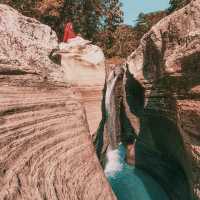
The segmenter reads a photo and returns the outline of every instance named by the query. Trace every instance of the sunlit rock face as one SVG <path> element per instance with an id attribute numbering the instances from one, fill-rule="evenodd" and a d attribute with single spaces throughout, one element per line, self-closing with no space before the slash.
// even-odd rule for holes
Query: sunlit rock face
<path id="1" fill-rule="evenodd" d="M 62 67 L 53 63 L 49 58 L 49 54 L 57 44 L 57 39 L 54 32 L 48 27 L 39 23 L 33 19 L 24 17 L 16 11 L 5 5 L 0 5 L 0 36 L 1 40 L 0 49 L 0 199 L 25 200 L 39 199 L 44 200 L 55 200 L 59 199 L 68 200 L 90 200 L 103 199 L 114 200 L 115 198 L 109 186 L 97 159 L 93 146 L 84 109 L 80 101 L 80 97 L 76 95 L 69 85 L 63 82 L 63 72 Z M 33 62 L 29 62 L 31 58 Z"/>
<path id="2" fill-rule="evenodd" d="M 61 64 L 64 68 L 65 76 L 64 76 L 66 81 L 71 83 L 73 85 L 83 86 L 87 86 L 96 85 L 96 86 L 104 84 L 105 74 L 105 60 L 104 55 L 102 51 L 98 46 L 92 45 L 90 41 L 84 39 L 78 36 L 77 38 L 71 39 L 66 43 L 60 43 L 59 48 L 60 54 L 62 55 Z"/>
<path id="3" fill-rule="evenodd" d="M 85 40 L 80 37 L 76 37 L 76 38 L 69 40 L 68 43 L 62 43 L 59 45 L 59 49 L 55 54 L 61 55 L 61 65 L 64 69 L 64 78 L 65 82 L 69 83 L 77 92 L 81 93 L 81 100 L 83 103 L 85 108 L 90 130 L 92 136 L 96 131 L 101 118 L 101 108 L 102 92 L 105 81 L 105 60 L 104 55 L 102 51 L 98 46 L 92 45 L 90 41 Z"/>
<path id="4" fill-rule="evenodd" d="M 71 90 L 64 86 L 54 86 L 42 83 L 36 83 L 32 86 L 25 86 L 21 80 L 22 76 L 6 77 L 1 76 L 0 99 L 0 133 L 1 137 L 0 146 L 0 187 L 0 199 L 11 199 L 15 200 L 20 199 L 32 200 L 33 198 L 38 199 L 61 199 L 66 200 L 83 199 L 87 200 L 106 199 L 115 199 L 108 185 L 98 161 L 92 144 L 85 115 L 82 106 Z M 22 77 L 24 81 L 30 76 Z"/>
<path id="5" fill-rule="evenodd" d="M 141 167 L 148 171 L 161 182 L 167 191 L 173 194 L 172 199 L 180 198 L 185 199 L 190 198 L 187 196 L 183 197 L 177 192 L 178 187 L 182 188 L 186 187 L 186 181 L 194 192 L 196 198 L 200 199 L 200 129 L 199 125 L 200 111 L 200 89 L 200 81 L 199 77 L 200 67 L 200 2 L 194 0 L 184 8 L 163 19 L 150 30 L 142 39 L 139 47 L 128 59 L 129 69 L 134 76 L 144 87 L 146 92 L 144 117 L 142 127 L 146 130 L 140 133 L 141 140 L 148 144 L 145 152 L 142 152 L 141 147 L 143 145 L 138 144 L 136 155 L 138 155 L 136 162 Z M 168 174 L 171 180 L 162 178 L 158 171 L 163 171 L 154 164 L 159 161 L 159 155 L 162 161 L 162 165 L 169 168 L 168 172 L 162 172 Z M 153 165 L 152 159 L 140 159 L 146 157 L 144 153 L 148 152 L 148 146 L 159 152 L 157 156 L 152 153 L 153 158 L 158 158 Z M 173 174 L 176 172 L 172 170 L 177 167 L 178 171 L 183 170 L 181 177 L 185 180 L 185 187 Z M 176 166 L 166 164 L 167 162 L 176 163 Z M 185 178 L 182 177 L 185 173 Z M 175 189 L 172 188 L 176 185 Z"/>
<path id="6" fill-rule="evenodd" d="M 58 45 L 56 33 L 49 27 L 40 23 L 36 20 L 22 15 L 12 8 L 4 4 L 0 4 L 0 38 L 1 42 L 0 47 L 0 62 L 4 64 L 10 64 L 16 67 L 12 70 L 20 69 L 22 68 L 33 73 L 39 74 L 44 77 L 48 77 L 48 79 L 52 79 L 62 81 L 63 77 L 62 70 L 60 66 L 53 63 L 48 57 L 48 56 L 53 49 L 57 48 Z"/>

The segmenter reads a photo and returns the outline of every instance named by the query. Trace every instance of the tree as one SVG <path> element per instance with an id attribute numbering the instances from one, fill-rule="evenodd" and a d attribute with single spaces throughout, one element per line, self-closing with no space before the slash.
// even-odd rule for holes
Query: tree
<path id="1" fill-rule="evenodd" d="M 156 23 L 161 19 L 167 15 L 165 11 L 151 13 L 147 14 L 141 13 L 138 17 L 137 23 L 135 27 L 128 26 L 122 25 L 123 21 L 122 5 L 119 0 L 2 0 L 3 2 L 8 4 L 12 6 L 24 14 L 28 16 L 33 17 L 50 26 L 55 30 L 60 40 L 62 39 L 64 28 L 65 23 L 69 20 L 73 22 L 76 32 L 80 34 L 87 39 L 91 40 L 103 49 L 106 57 L 120 56 L 118 57 L 127 57 L 130 53 L 136 49 L 142 36 Z M 171 0 L 171 2 L 174 6 L 176 0 Z"/>
<path id="2" fill-rule="evenodd" d="M 117 26 L 123 22 L 123 13 L 121 7 L 122 7 L 122 3 L 117 0 L 103 0 L 103 5 L 102 3 L 103 9 L 104 25 L 108 30 L 113 31 L 115 30 Z"/>
<path id="3" fill-rule="evenodd" d="M 154 12 L 146 14 L 142 13 L 141 12 L 138 16 L 137 22 L 135 28 L 136 33 L 137 35 L 137 39 L 140 40 L 144 34 L 150 30 L 152 26 L 156 24 L 159 21 L 166 16 L 167 16 L 167 12 L 165 11 L 157 11 L 159 12 Z"/>
<path id="4" fill-rule="evenodd" d="M 172 12 L 181 8 L 188 4 L 191 0 L 170 0 L 169 4 L 170 2 L 170 8 L 167 10 L 170 12 Z"/>
<path id="5" fill-rule="evenodd" d="M 122 2 L 121 4 L 119 0 L 102 0 L 102 3 L 103 15 L 101 19 L 102 23 L 101 28 L 101 32 L 100 30 L 96 36 L 97 40 L 98 41 L 96 41 L 99 46 L 102 47 L 106 55 L 106 56 L 111 57 L 113 53 L 112 54 L 114 43 L 115 38 L 114 33 L 119 25 L 122 24 L 123 20 L 123 12 L 121 8 L 122 6 Z"/>
<path id="6" fill-rule="evenodd" d="M 76 32 L 80 34 L 88 39 L 92 39 L 93 41 L 93 37 L 98 31 L 100 23 L 100 18 L 103 13 L 102 10 L 101 1 L 99 0 L 60 0 L 60 4 L 55 5 L 57 1 L 55 0 L 43 0 L 43 5 L 47 4 L 49 6 L 45 7 L 42 8 L 46 8 L 40 11 L 40 12 L 45 14 L 41 15 L 40 19 L 43 23 L 47 23 L 49 25 L 53 27 L 53 28 L 57 33 L 60 39 L 63 34 L 63 28 L 66 21 L 72 21 L 74 25 Z M 52 14 L 57 12 L 59 14 L 53 15 Z M 51 6 L 52 2 L 54 2 L 54 6 Z"/>
<path id="7" fill-rule="evenodd" d="M 122 25 L 118 26 L 113 34 L 114 39 L 113 46 L 110 52 L 111 56 L 117 56 L 123 58 L 127 58 L 137 47 L 139 43 L 139 40 L 137 40 L 137 35 L 135 30 L 134 27 L 126 25 Z"/>
<path id="8" fill-rule="evenodd" d="M 118 24 L 122 22 L 122 18 L 121 3 L 117 0 L 4 0 L 2 2 L 10 5 L 18 10 L 27 16 L 33 17 L 50 26 L 57 32 L 59 38 L 62 39 L 64 25 L 69 19 L 73 22 L 76 32 L 81 34 L 84 37 L 93 41 L 97 41 L 97 33 L 106 29 L 107 30 L 114 31 Z"/>

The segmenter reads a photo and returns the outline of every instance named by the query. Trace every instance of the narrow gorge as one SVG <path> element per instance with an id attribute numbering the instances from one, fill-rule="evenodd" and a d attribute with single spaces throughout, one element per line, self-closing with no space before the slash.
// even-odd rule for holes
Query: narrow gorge
<path id="1" fill-rule="evenodd" d="M 106 158 L 107 145 L 111 143 L 111 147 L 122 142 L 126 149 L 128 155 L 131 144 L 134 151 L 134 164 L 137 170 L 141 170 L 149 175 L 163 188 L 169 199 L 179 199 L 183 200 L 196 199 L 200 199 L 200 190 L 199 185 L 200 181 L 199 148 L 200 143 L 198 123 L 199 119 L 199 49 L 200 17 L 199 13 L 200 5 L 200 1 L 193 1 L 185 7 L 164 18 L 154 26 L 142 39 L 138 48 L 129 56 L 125 65 L 118 66 L 108 75 L 107 88 L 106 92 L 114 94 L 110 99 L 109 110 L 107 100 L 103 101 L 105 115 L 102 121 L 104 122 L 104 128 L 100 127 L 98 133 L 96 144 L 97 152 L 102 163 L 104 165 Z M 108 153 L 107 154 L 108 161 L 112 155 L 115 163 L 118 158 L 118 163 L 112 165 L 118 169 L 113 169 L 113 173 L 115 173 L 117 178 L 123 170 L 123 166 L 119 165 L 121 157 L 120 152 Z M 120 183 L 113 183 L 113 186 L 116 190 L 120 198 L 123 199 L 119 191 Z M 121 190 L 127 192 L 123 187 L 130 183 L 120 179 L 122 182 Z M 152 199 L 164 199 L 164 197 L 159 198 L 154 196 Z M 141 199 L 137 195 L 133 193 L 133 197 Z M 120 67 L 122 74 L 118 75 Z M 146 187 L 148 191 L 148 184 Z"/>
<path id="2" fill-rule="evenodd" d="M 69 43 L 59 43 L 55 32 L 49 27 L 32 18 L 26 17 L 6 4 L 0 4 L 0 135 L 0 199 L 5 200 L 62 200 L 172 200 L 200 200 L 200 135 L 199 131 L 200 105 L 200 0 L 194 0 L 186 6 L 159 21 L 141 40 L 139 46 L 126 60 L 116 64 L 108 64 L 101 49 L 78 36 Z"/>

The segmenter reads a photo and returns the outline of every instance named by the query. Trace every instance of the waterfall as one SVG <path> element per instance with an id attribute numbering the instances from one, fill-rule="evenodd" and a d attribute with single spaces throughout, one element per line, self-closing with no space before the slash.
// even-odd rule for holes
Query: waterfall
<path id="1" fill-rule="evenodd" d="M 119 149 L 115 149 L 113 150 L 109 148 L 111 147 L 109 147 L 106 154 L 107 160 L 107 161 L 104 171 L 107 177 L 114 177 L 117 172 L 121 171 L 123 167 L 120 156 L 120 152 Z"/>
<path id="2" fill-rule="evenodd" d="M 114 150 L 115 149 L 118 147 L 118 143 L 121 141 L 117 141 L 119 133 L 119 130 L 117 130 L 116 122 L 117 120 L 117 115 L 116 111 L 115 98 L 114 91 L 118 78 L 120 74 L 115 74 L 113 70 L 109 75 L 107 83 L 107 88 L 105 98 L 105 104 L 107 119 L 107 129 L 109 137 L 110 148 Z"/>

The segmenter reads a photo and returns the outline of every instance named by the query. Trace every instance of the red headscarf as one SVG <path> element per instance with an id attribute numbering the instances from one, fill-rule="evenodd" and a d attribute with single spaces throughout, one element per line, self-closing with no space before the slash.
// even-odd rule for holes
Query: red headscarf
<path id="1" fill-rule="evenodd" d="M 68 40 L 76 37 L 76 36 L 73 29 L 73 24 L 70 22 L 69 22 L 65 25 L 64 34 L 63 42 L 67 42 Z"/>

